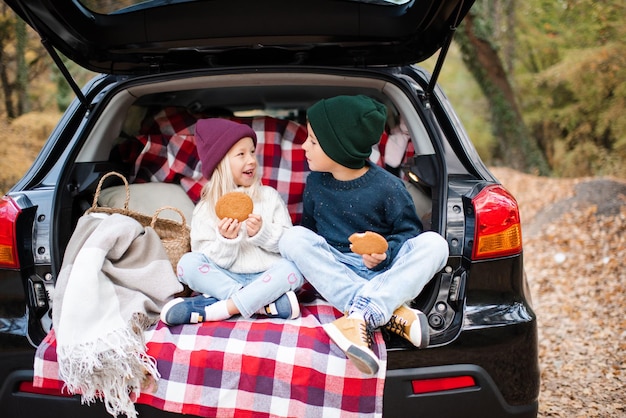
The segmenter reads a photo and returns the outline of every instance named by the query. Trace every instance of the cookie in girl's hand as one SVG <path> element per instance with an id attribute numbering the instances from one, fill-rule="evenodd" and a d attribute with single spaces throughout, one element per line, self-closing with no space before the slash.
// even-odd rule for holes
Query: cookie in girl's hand
<path id="1" fill-rule="evenodd" d="M 368 231 L 361 233 L 355 233 L 350 236 L 349 240 L 351 243 L 351 249 L 354 253 L 363 255 L 364 254 L 378 254 L 385 253 L 388 247 L 388 244 L 385 238 L 381 235 L 372 231 Z"/>
<path id="2" fill-rule="evenodd" d="M 247 194 L 240 192 L 231 192 L 225 194 L 221 197 L 220 197 L 216 203 L 215 210 L 216 214 L 219 219 L 226 218 L 231 218 L 236 219 L 241 222 L 245 221 L 252 212 L 253 210 L 253 201 Z"/>

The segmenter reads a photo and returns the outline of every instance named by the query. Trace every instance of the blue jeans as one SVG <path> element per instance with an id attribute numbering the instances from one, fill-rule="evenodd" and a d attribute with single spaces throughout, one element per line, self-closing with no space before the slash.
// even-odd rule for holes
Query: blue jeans
<path id="1" fill-rule="evenodd" d="M 306 279 L 326 300 L 343 313 L 362 313 L 369 328 L 374 329 L 386 324 L 395 310 L 404 303 L 415 298 L 436 273 L 444 267 L 449 254 L 447 241 L 437 233 L 428 231 L 406 241 L 391 264 L 383 271 L 372 271 L 365 266 L 360 255 L 340 252 L 326 242 L 324 238 L 306 228 L 297 226 L 285 231 L 279 245 L 281 253 L 285 258 L 294 262 Z"/>
<path id="2" fill-rule="evenodd" d="M 292 262 L 282 258 L 265 272 L 244 274 L 239 274 L 231 272 L 218 266 L 206 257 L 203 253 L 197 252 L 183 254 L 177 266 L 177 274 L 179 281 L 187 285 L 194 291 L 212 296 L 220 300 L 225 300 L 231 298 L 243 317 L 248 318 L 265 306 L 273 302 L 289 290 L 295 290 L 301 287 L 304 281 L 302 275 Z"/>

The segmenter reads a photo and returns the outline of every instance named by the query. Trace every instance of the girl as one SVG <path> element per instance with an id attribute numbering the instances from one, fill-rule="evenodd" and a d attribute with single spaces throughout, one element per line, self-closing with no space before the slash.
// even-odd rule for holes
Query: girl
<path id="1" fill-rule="evenodd" d="M 202 166 L 202 175 L 209 180 L 202 189 L 201 198 L 194 210 L 191 225 L 191 252 L 182 256 L 177 267 L 178 279 L 200 295 L 187 298 L 176 298 L 165 305 L 161 313 L 161 321 L 171 325 L 223 320 L 237 314 L 247 318 L 256 313 L 287 319 L 297 318 L 301 313 L 294 291 L 303 284 L 303 278 L 293 263 L 281 257 L 278 248 L 278 242 L 284 230 L 292 226 L 286 205 L 276 190 L 260 183 L 255 154 L 256 134 L 249 126 L 225 119 L 211 118 L 197 121 L 195 134 L 197 150 Z M 218 219 L 215 210 L 216 201 L 225 194 L 234 191 L 244 192 L 254 201 L 254 212 L 243 222 L 230 218 Z"/>

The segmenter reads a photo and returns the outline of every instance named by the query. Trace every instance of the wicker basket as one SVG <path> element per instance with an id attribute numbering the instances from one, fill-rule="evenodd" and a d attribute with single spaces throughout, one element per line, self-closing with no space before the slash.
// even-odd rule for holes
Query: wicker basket
<path id="1" fill-rule="evenodd" d="M 129 209 L 130 193 L 130 189 L 127 179 L 122 174 L 113 171 L 104 175 L 100 180 L 97 186 L 92 205 L 84 214 L 92 213 L 119 214 L 131 217 L 139 222 L 142 226 L 153 228 L 160 238 L 163 245 L 168 255 L 174 271 L 181 256 L 185 253 L 191 251 L 190 244 L 190 229 L 186 224 L 186 220 L 182 211 L 172 206 L 165 206 L 156 210 L 152 216 L 140 213 Z M 122 208 L 114 208 L 103 206 L 98 206 L 98 201 L 104 181 L 111 176 L 117 176 L 124 182 L 126 193 L 124 204 Z M 165 210 L 171 210 L 177 212 L 181 218 L 181 223 L 170 219 L 159 218 L 159 214 Z"/>
<path id="2" fill-rule="evenodd" d="M 166 206 L 156 210 L 152 218 L 150 225 L 158 234 L 172 264 L 175 272 L 177 264 L 183 254 L 191 251 L 190 242 L 190 232 L 183 214 L 179 209 L 171 206 Z M 158 217 L 159 213 L 164 210 L 172 210 L 178 213 L 181 217 L 182 223 L 175 222 L 168 219 L 163 219 Z"/>

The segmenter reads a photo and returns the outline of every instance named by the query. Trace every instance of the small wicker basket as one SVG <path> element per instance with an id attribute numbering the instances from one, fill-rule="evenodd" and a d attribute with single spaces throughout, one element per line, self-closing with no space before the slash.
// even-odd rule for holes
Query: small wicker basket
<path id="1" fill-rule="evenodd" d="M 92 213 L 119 214 L 131 217 L 139 222 L 143 227 L 151 227 L 159 236 L 175 272 L 178 261 L 184 253 L 191 251 L 190 242 L 190 228 L 187 226 L 185 217 L 182 211 L 175 207 L 171 206 L 165 206 L 157 209 L 152 216 L 148 215 L 129 209 L 130 193 L 129 183 L 123 175 L 117 172 L 112 171 L 102 176 L 97 186 L 92 205 L 84 214 Z M 114 208 L 103 206 L 98 206 L 98 201 L 104 181 L 111 176 L 116 176 L 123 180 L 126 190 L 126 197 L 122 208 Z M 178 213 L 181 218 L 181 222 L 169 219 L 159 218 L 159 214 L 165 210 L 171 210 Z"/>

